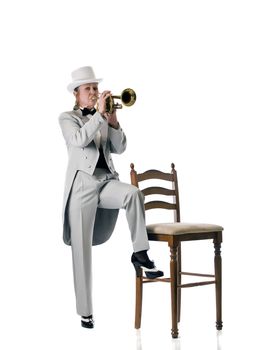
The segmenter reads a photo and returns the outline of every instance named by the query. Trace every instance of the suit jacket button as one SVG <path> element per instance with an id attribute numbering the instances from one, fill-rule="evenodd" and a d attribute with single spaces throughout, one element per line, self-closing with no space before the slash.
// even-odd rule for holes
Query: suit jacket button
<path id="1" fill-rule="evenodd" d="M 91 168 L 93 166 L 89 165 L 88 168 Z"/>

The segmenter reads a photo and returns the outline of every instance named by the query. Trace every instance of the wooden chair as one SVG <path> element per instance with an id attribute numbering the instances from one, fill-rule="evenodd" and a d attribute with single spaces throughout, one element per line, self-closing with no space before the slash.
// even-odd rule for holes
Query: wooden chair
<path id="1" fill-rule="evenodd" d="M 216 326 L 217 330 L 222 330 L 222 285 L 221 281 L 222 277 L 221 248 L 223 227 L 210 224 L 193 224 L 180 222 L 180 213 L 179 196 L 177 174 L 174 164 L 171 164 L 171 173 L 165 173 L 158 170 L 149 170 L 142 173 L 137 173 L 134 168 L 134 164 L 131 162 L 131 183 L 136 187 L 140 188 L 145 197 L 153 194 L 173 197 L 173 202 L 156 200 L 145 202 L 145 210 L 161 208 L 160 209 L 174 210 L 174 223 L 160 223 L 147 225 L 148 238 L 150 241 L 167 242 L 170 249 L 170 278 L 147 279 L 143 274 L 136 278 L 136 298 L 135 321 L 135 328 L 139 329 L 141 325 L 143 283 L 160 282 L 169 282 L 171 287 L 171 303 L 172 325 L 171 333 L 173 338 L 178 338 L 178 322 L 180 322 L 181 294 L 181 288 L 215 284 L 216 296 Z M 185 272 L 181 272 L 181 241 L 213 240 L 214 246 L 214 274 L 205 274 Z M 140 183 L 150 179 L 155 179 L 164 180 L 172 183 L 172 189 L 154 186 L 142 188 Z M 207 277 L 211 280 L 182 284 L 182 275 L 196 276 L 201 277 Z"/>

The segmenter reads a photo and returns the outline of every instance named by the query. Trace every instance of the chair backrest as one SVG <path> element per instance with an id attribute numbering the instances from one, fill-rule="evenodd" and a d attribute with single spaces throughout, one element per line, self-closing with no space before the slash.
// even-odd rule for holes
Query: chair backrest
<path id="1" fill-rule="evenodd" d="M 131 170 L 130 174 L 131 178 L 131 183 L 135 186 L 139 188 L 145 197 L 152 195 L 172 196 L 173 200 L 170 202 L 167 197 L 167 200 L 157 200 L 147 201 L 147 197 L 145 204 L 145 210 L 156 209 L 165 209 L 174 211 L 174 222 L 180 222 L 180 212 L 179 197 L 178 184 L 177 173 L 175 169 L 175 166 L 172 162 L 171 167 L 171 172 L 167 173 L 154 169 L 148 170 L 142 173 L 137 173 L 134 168 L 134 164 L 132 163 L 130 164 Z M 143 188 L 141 182 L 148 180 L 162 180 L 167 181 L 172 183 L 171 189 L 165 187 L 157 186 L 151 186 Z"/>

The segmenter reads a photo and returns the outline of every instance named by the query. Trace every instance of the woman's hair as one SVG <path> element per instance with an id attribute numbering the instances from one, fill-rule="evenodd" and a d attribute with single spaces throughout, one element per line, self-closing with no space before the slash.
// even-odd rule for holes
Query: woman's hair
<path id="1" fill-rule="evenodd" d="M 77 101 L 76 99 L 75 104 L 73 108 L 73 110 L 78 110 L 79 108 L 79 106 Z M 74 92 L 76 92 L 77 94 L 79 87 L 76 87 L 74 90 Z"/>

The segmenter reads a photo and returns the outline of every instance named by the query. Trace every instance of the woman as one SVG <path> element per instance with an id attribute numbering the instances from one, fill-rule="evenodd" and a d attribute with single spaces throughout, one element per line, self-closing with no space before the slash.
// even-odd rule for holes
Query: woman
<path id="1" fill-rule="evenodd" d="M 162 271 L 157 270 L 147 254 L 149 246 L 145 224 L 144 199 L 142 194 L 137 187 L 120 182 L 112 160 L 111 153 L 121 154 L 126 149 L 126 137 L 117 119 L 116 109 L 111 114 L 106 112 L 106 101 L 111 95 L 111 91 L 104 91 L 99 95 L 98 84 L 102 79 L 96 79 L 93 68 L 86 66 L 72 72 L 72 81 L 68 86 L 68 90 L 74 94 L 76 102 L 73 110 L 60 114 L 59 121 L 68 151 L 69 159 L 66 177 L 64 198 L 63 217 L 64 228 L 63 233 L 64 242 L 72 247 L 73 267 L 77 312 L 81 317 L 81 325 L 86 328 L 93 328 L 91 285 L 91 245 L 101 244 L 108 240 L 112 233 L 117 219 L 119 208 L 125 208 L 134 251 L 131 260 L 137 272 L 140 266 L 149 278 L 155 278 L 163 275 Z"/>

